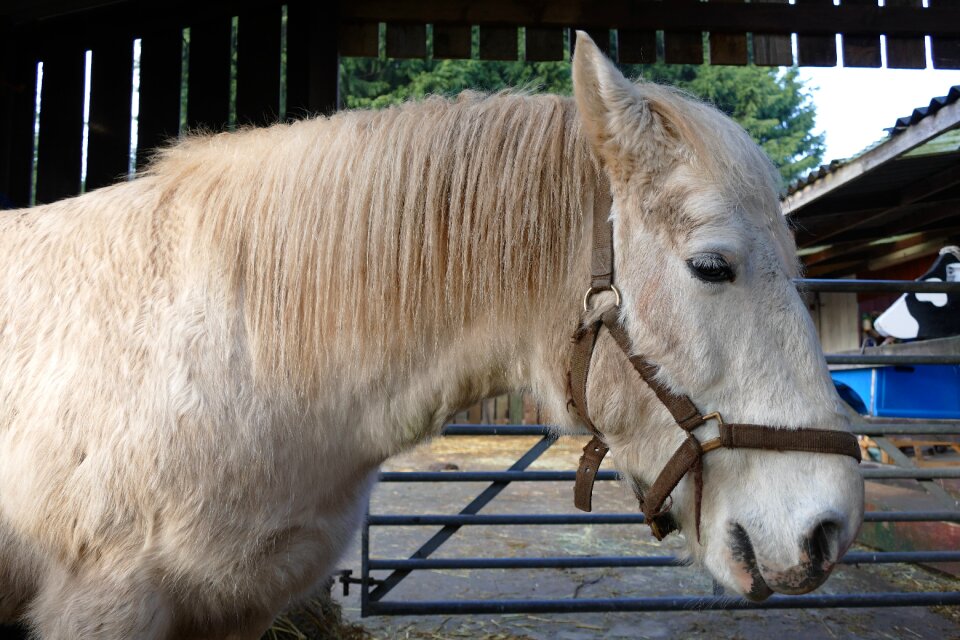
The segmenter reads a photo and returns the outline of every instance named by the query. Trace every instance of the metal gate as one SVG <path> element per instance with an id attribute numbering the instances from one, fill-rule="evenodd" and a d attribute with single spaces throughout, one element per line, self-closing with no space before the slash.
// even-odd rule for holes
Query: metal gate
<path id="1" fill-rule="evenodd" d="M 540 425 L 449 425 L 443 436 L 539 436 L 539 440 L 506 471 L 383 472 L 380 482 L 420 483 L 485 482 L 490 484 L 455 515 L 388 515 L 369 513 L 362 531 L 361 568 L 359 580 L 346 571 L 341 577 L 345 589 L 356 582 L 361 590 L 361 615 L 483 614 L 664 611 L 698 609 L 781 609 L 894 606 L 960 605 L 960 592 L 892 592 L 775 596 L 760 604 L 727 597 L 715 586 L 713 595 L 676 594 L 672 596 L 590 599 L 513 599 L 408 601 L 385 599 L 394 588 L 420 570 L 542 569 L 680 566 L 675 556 L 470 557 L 437 559 L 429 557 L 463 528 L 482 525 L 544 527 L 555 525 L 606 525 L 643 524 L 641 513 L 587 514 L 544 514 L 484 515 L 479 512 L 513 482 L 574 482 L 575 471 L 532 471 L 528 468 L 557 440 L 547 427 Z M 935 481 L 939 479 L 960 479 L 960 467 L 920 468 L 890 440 L 891 436 L 934 435 L 949 438 L 960 436 L 960 420 L 936 420 L 865 419 L 853 427 L 854 433 L 871 437 L 895 464 L 886 468 L 861 468 L 865 480 L 911 479 L 919 484 L 942 508 L 923 511 L 867 511 L 865 523 L 960 522 L 958 502 Z M 797 285 L 808 292 L 932 292 L 960 293 L 960 283 L 838 280 L 798 280 Z M 377 557 L 370 546 L 372 528 L 410 526 L 439 528 L 411 557 L 391 559 Z M 844 564 L 960 562 L 960 551 L 953 549 L 925 551 L 850 552 L 840 561 Z M 866 365 L 960 364 L 960 355 L 938 354 L 908 355 L 827 354 L 827 364 Z M 599 471 L 597 481 L 617 481 L 613 471 Z"/>

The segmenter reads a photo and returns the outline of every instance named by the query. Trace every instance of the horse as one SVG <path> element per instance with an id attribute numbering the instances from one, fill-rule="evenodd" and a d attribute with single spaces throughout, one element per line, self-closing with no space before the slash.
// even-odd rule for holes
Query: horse
<path id="1" fill-rule="evenodd" d="M 778 207 L 778 179 L 769 161 L 738 125 L 715 109 L 664 86 L 627 80 L 584 33 L 579 33 L 573 63 L 574 97 L 511 92 L 428 99 L 378 111 L 353 111 L 259 129 L 190 137 L 162 151 L 142 176 L 70 199 L 0 216 L 0 620 L 20 620 L 40 638 L 259 638 L 280 610 L 317 589 L 356 532 L 381 462 L 437 435 L 453 414 L 490 395 L 513 391 L 531 392 L 558 430 L 579 430 L 585 419 L 568 406 L 570 336 L 594 314 L 614 309 L 635 350 L 656 365 L 657 383 L 731 419 L 760 421 L 786 431 L 815 426 L 840 433 L 849 427 L 805 307 L 791 279 L 798 271 L 794 241 Z M 703 462 L 702 515 L 691 475 L 672 489 L 672 514 L 685 535 L 686 554 L 732 592 L 761 600 L 773 592 L 801 593 L 819 586 L 854 538 L 863 517 L 863 484 L 855 462 L 841 455 L 720 449 Z M 648 486 L 686 436 L 605 333 L 598 335 L 585 391 L 593 420 L 624 477 Z M 590 268 L 590 225 L 596 220 L 612 222 L 616 285 L 592 295 L 590 314 L 579 311 Z"/>

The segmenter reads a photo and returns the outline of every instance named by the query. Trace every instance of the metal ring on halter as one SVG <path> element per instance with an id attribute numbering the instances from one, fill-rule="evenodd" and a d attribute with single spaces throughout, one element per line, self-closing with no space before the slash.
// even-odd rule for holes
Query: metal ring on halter
<path id="1" fill-rule="evenodd" d="M 585 312 L 589 310 L 588 304 L 590 297 L 596 293 L 599 293 L 605 291 L 612 291 L 615 295 L 616 301 L 615 306 L 619 307 L 621 303 L 621 295 L 618 289 L 615 285 L 611 284 L 604 287 L 589 287 L 583 298 L 583 309 Z"/>

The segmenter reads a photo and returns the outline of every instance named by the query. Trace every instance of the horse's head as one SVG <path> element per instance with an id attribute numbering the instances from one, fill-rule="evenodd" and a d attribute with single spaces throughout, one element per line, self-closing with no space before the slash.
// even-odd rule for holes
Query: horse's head
<path id="1" fill-rule="evenodd" d="M 797 274 L 795 246 L 777 201 L 778 180 L 766 156 L 733 121 L 713 109 L 659 86 L 628 82 L 585 35 L 579 34 L 573 66 L 575 95 L 582 125 L 608 176 L 613 197 L 615 279 L 621 293 L 620 318 L 635 352 L 659 367 L 657 379 L 669 389 L 690 397 L 702 413 L 719 412 L 727 422 L 752 423 L 783 428 L 845 429 L 848 423 L 830 380 L 812 322 L 790 278 Z M 672 514 L 685 532 L 690 554 L 726 587 L 758 600 L 773 592 L 804 593 L 820 585 L 857 534 L 863 511 L 863 483 L 854 460 L 845 455 L 721 448 L 704 456 L 700 542 L 695 533 L 695 486 L 690 473 L 673 492 Z M 648 387 L 641 382 L 613 341 L 600 335 L 586 389 L 591 417 L 605 438 L 622 473 L 648 487 L 687 436 Z M 715 437 L 718 428 L 712 420 L 694 431 L 700 442 Z M 611 293 L 593 297 L 597 308 L 612 304 Z"/>

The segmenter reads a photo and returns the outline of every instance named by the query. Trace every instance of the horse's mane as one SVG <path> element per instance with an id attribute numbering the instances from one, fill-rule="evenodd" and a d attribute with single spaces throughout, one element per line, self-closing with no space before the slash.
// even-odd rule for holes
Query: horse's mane
<path id="1" fill-rule="evenodd" d="M 521 298 L 540 300 L 558 293 L 583 241 L 583 220 L 601 169 L 582 131 L 573 100 L 557 96 L 504 93 L 489 96 L 467 92 L 454 101 L 436 97 L 378 111 L 351 111 L 323 118 L 226 135 L 193 137 L 160 153 L 148 173 L 196 212 L 198 251 L 213 246 L 221 259 L 222 271 L 241 300 L 246 327 L 258 359 L 284 378 L 313 378 L 317 355 L 328 351 L 332 340 L 348 341 L 359 355 L 394 349 L 398 343 L 429 349 L 452 331 L 463 335 L 477 319 L 509 316 L 523 323 L 531 305 L 516 303 Z M 746 190 L 769 189 L 769 175 L 757 175 L 757 161 L 770 166 L 742 130 L 711 108 L 665 88 L 645 84 L 657 107 L 687 141 L 694 156 L 706 157 L 709 165 L 745 167 L 735 178 Z M 417 333 L 421 339 L 398 341 L 397 332 Z"/>
<path id="2" fill-rule="evenodd" d="M 299 353 L 321 354 L 330 340 L 351 340 L 359 348 L 392 349 L 397 332 L 430 332 L 438 342 L 443 332 L 465 330 L 473 319 L 518 312 L 517 297 L 541 298 L 555 291 L 570 271 L 575 247 L 580 245 L 584 203 L 596 183 L 599 168 L 582 135 L 572 100 L 556 96 L 508 94 L 490 96 L 468 93 L 455 100 L 435 98 L 377 111 L 343 112 L 332 117 L 228 135 L 194 137 L 163 152 L 153 164 L 149 174 L 188 197 L 191 191 L 201 194 L 198 237 L 225 251 L 223 269 L 242 295 L 248 329 L 260 354 L 274 353 L 288 370 Z"/>

